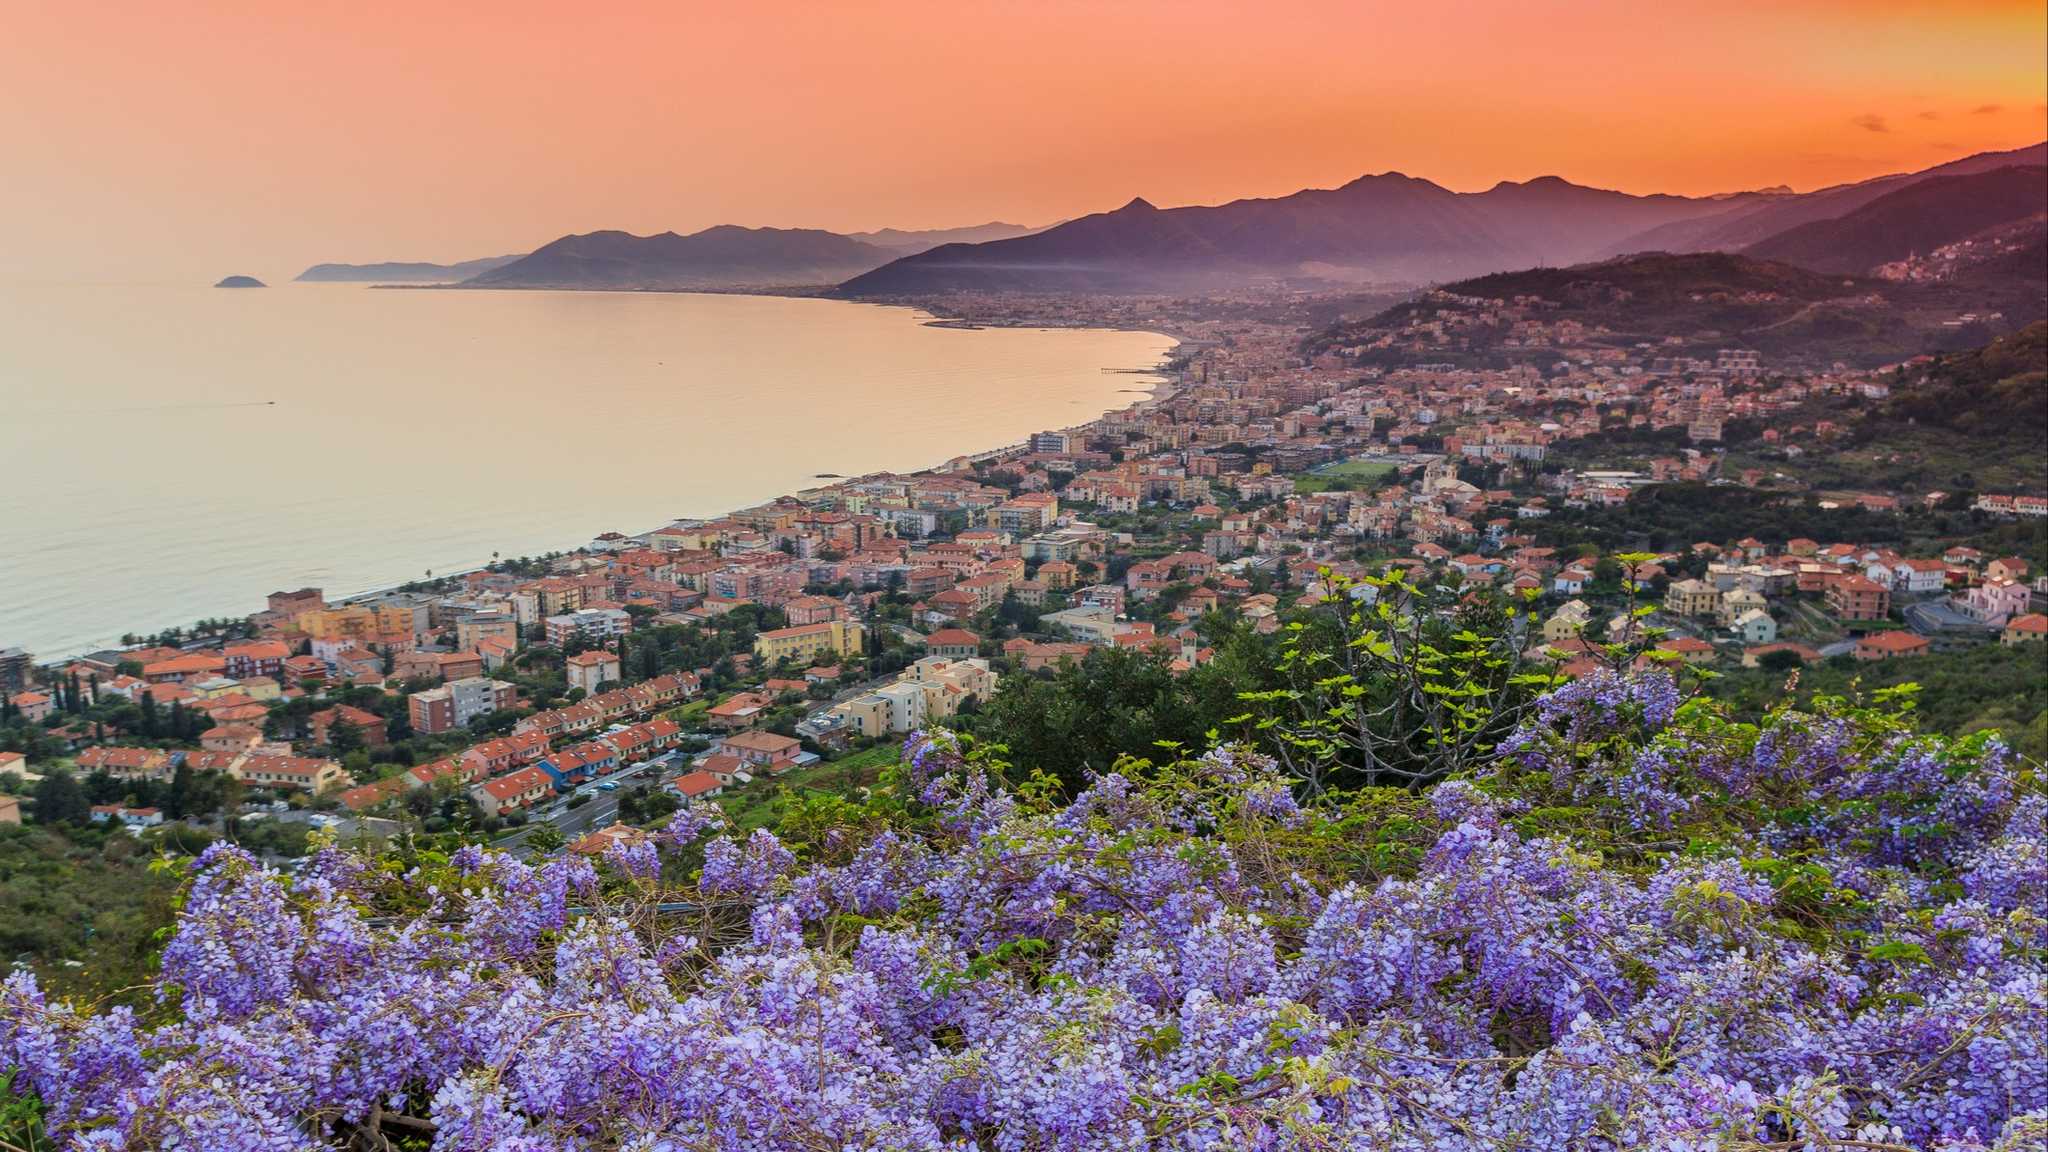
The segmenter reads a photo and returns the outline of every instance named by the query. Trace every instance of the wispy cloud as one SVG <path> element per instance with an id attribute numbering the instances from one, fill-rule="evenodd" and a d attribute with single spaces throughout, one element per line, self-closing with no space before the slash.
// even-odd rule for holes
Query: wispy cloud
<path id="1" fill-rule="evenodd" d="M 1973 114 L 1978 115 L 1988 115 L 1995 114 L 2003 110 L 2003 106 L 1998 104 L 1984 104 L 1976 107 L 1972 110 Z"/>
<path id="2" fill-rule="evenodd" d="M 1859 127 L 1871 132 L 1884 133 L 1891 131 L 1884 116 L 1872 113 L 1856 116 L 1852 122 Z"/>
<path id="3" fill-rule="evenodd" d="M 1933 110 L 1922 111 L 1918 115 L 1918 119 L 1929 121 L 1937 121 L 1941 119 L 1941 113 Z"/>

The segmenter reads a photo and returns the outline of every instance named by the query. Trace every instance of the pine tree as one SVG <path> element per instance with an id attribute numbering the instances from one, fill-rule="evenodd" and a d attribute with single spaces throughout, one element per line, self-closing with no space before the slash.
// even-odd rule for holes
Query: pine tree
<path id="1" fill-rule="evenodd" d="M 344 718 L 336 717 L 330 724 L 328 730 L 328 744 L 331 751 L 337 758 L 364 747 L 362 735 L 354 723 Z"/>

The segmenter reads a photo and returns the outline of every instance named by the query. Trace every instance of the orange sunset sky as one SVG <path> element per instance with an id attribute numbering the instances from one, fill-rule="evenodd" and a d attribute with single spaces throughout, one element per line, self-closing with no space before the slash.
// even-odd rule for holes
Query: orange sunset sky
<path id="1" fill-rule="evenodd" d="M 668 0 L 543 4 L 360 0 L 10 0 L 0 50 L 0 207 L 9 221 L 0 279 L 209 279 L 237 271 L 283 280 L 314 260 L 459 259 L 528 249 L 570 230 L 688 231 L 717 223 L 858 229 L 1047 221 L 1112 207 L 1137 194 L 1165 207 L 1335 185 L 1362 173 L 1398 169 L 1462 191 L 1543 174 L 1632 191 L 1707 193 L 1783 183 L 1804 189 L 2036 142 L 2048 134 L 2045 4 L 1789 0 L 1749 3 L 1318 3 L 1098 2 L 702 5 Z"/>

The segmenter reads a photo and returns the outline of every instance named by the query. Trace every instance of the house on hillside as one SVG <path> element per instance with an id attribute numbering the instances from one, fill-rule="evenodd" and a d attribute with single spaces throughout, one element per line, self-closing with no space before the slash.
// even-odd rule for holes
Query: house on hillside
<path id="1" fill-rule="evenodd" d="M 1881 631 L 1861 637 L 1856 644 L 1854 655 L 1858 661 L 1880 661 L 1925 655 L 1931 645 L 1927 638 L 1906 631 Z"/>
<path id="2" fill-rule="evenodd" d="M 1733 630 L 1746 646 L 1752 646 L 1770 644 L 1776 641 L 1778 633 L 1777 623 L 1768 611 L 1761 608 L 1750 608 L 1733 622 Z"/>

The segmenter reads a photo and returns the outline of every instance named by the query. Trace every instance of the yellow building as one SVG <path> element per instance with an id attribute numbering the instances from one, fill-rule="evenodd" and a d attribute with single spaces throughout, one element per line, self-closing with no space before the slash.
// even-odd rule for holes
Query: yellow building
<path id="1" fill-rule="evenodd" d="M 378 633 L 384 637 L 401 636 L 417 636 L 429 628 L 429 614 L 425 606 L 384 605 L 374 609 Z"/>
<path id="2" fill-rule="evenodd" d="M 984 659 L 953 660 L 942 657 L 926 657 L 903 671 L 893 683 L 832 707 L 831 712 L 846 719 L 855 731 L 866 737 L 909 732 L 928 722 L 953 716 L 969 700 L 987 700 L 994 695 L 998 678 Z"/>
<path id="3" fill-rule="evenodd" d="M 1768 611 L 1768 600 L 1761 593 L 1748 588 L 1736 587 L 1722 594 L 1717 611 L 1718 620 L 1725 627 L 1733 627 L 1736 622 L 1752 611 Z"/>
<path id="4" fill-rule="evenodd" d="M 557 577 L 547 577 L 535 582 L 532 588 L 538 595 L 540 615 L 545 616 L 567 614 L 581 609 L 585 602 L 585 591 L 582 585 L 573 580 Z"/>
<path id="5" fill-rule="evenodd" d="M 734 512 L 728 518 L 732 521 L 746 525 L 759 531 L 773 533 L 787 533 L 795 524 L 798 516 L 807 510 L 801 507 L 776 502 Z"/>
<path id="6" fill-rule="evenodd" d="M 298 616 L 296 626 L 311 639 L 332 641 L 351 640 L 366 645 L 375 639 L 379 631 L 376 614 L 369 609 L 357 606 L 341 606 L 310 611 Z"/>
<path id="7" fill-rule="evenodd" d="M 1078 569 L 1074 564 L 1061 560 L 1050 560 L 1038 567 L 1037 578 L 1050 590 L 1061 591 L 1074 587 L 1078 580 Z"/>
<path id="8" fill-rule="evenodd" d="M 877 694 L 870 693 L 836 705 L 830 710 L 835 714 L 845 717 L 855 732 L 864 737 L 873 738 L 888 734 L 892 731 L 891 722 L 891 708 L 888 700 Z"/>
<path id="9" fill-rule="evenodd" d="M 771 666 L 785 660 L 807 663 L 826 653 L 841 658 L 860 654 L 863 650 L 865 628 L 852 621 L 835 620 L 760 632 L 755 639 L 754 653 L 758 659 Z"/>
<path id="10" fill-rule="evenodd" d="M 2001 644 L 2007 646 L 2048 641 L 2048 615 L 2032 613 L 2011 618 L 2001 634 Z"/>
<path id="11" fill-rule="evenodd" d="M 510 615 L 488 614 L 463 618 L 456 621 L 455 625 L 457 649 L 465 651 L 477 651 L 486 639 L 503 640 L 516 648 L 519 640 L 517 623 Z"/>
<path id="12" fill-rule="evenodd" d="M 1675 582 L 1669 586 L 1664 602 L 1665 609 L 1679 615 L 1702 617 L 1714 616 L 1720 607 L 1721 592 L 1713 585 L 1694 578 Z"/>
<path id="13" fill-rule="evenodd" d="M 1573 600 L 1561 606 L 1543 625 L 1542 634 L 1545 641 L 1555 643 L 1578 637 L 1584 632 L 1590 620 L 1590 609 L 1583 601 Z"/>

